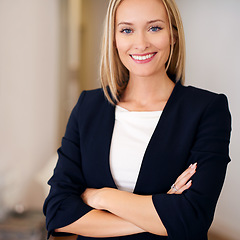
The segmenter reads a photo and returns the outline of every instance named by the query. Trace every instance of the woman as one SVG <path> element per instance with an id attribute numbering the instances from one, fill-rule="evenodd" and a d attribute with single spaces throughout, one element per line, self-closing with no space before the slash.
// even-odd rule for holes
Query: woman
<path id="1" fill-rule="evenodd" d="M 228 150 L 231 127 L 231 120 L 226 97 L 222 94 L 217 94 L 191 87 L 184 87 L 184 61 L 185 57 L 184 38 L 181 20 L 174 0 L 110 0 L 105 28 L 101 66 L 102 89 L 83 92 L 72 112 L 62 144 L 58 151 L 59 159 L 53 175 L 49 182 L 51 190 L 44 206 L 49 234 L 57 234 L 69 233 L 79 235 L 78 240 L 86 237 L 99 238 L 122 237 L 126 239 L 148 239 L 205 240 L 214 215 L 214 210 L 222 187 L 229 158 Z"/>

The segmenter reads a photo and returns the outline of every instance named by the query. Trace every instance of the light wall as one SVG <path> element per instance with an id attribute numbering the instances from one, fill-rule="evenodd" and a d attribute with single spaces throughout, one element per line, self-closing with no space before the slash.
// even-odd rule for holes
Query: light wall
<path id="1" fill-rule="evenodd" d="M 50 158 L 57 148 L 56 139 L 58 127 L 58 101 L 59 53 L 59 28 L 58 24 L 59 16 L 59 0 L 0 0 L 0 7 L 0 116 L 0 180 L 1 184 L 0 203 L 0 209 L 4 205 L 10 209 L 14 208 L 17 204 L 22 204 L 26 207 L 41 207 L 42 201 L 42 192 L 39 191 L 35 177 L 36 174 L 46 161 Z"/>
<path id="2" fill-rule="evenodd" d="M 240 109 L 239 111 L 240 96 L 239 91 L 240 87 L 239 64 L 240 49 L 239 45 L 240 39 L 240 17 L 239 13 L 240 9 L 240 1 L 238 0 L 181 0 L 176 0 L 182 16 L 186 35 L 187 55 L 187 63 L 186 84 L 204 88 L 212 91 L 226 94 L 229 101 L 229 105 L 232 116 L 232 135 L 230 147 L 230 153 L 232 160 L 229 166 L 225 183 L 217 209 L 213 225 L 212 230 L 220 233 L 228 239 L 238 240 L 240 235 L 240 209 L 239 205 L 240 201 L 239 183 L 240 179 L 239 173 L 240 167 L 240 150 L 239 146 L 240 140 Z"/>

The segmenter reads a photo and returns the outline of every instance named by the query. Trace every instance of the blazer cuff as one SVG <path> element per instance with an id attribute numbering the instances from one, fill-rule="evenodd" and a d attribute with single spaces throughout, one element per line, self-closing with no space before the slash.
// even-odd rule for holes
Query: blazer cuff
<path id="1" fill-rule="evenodd" d="M 48 233 L 48 238 L 51 234 L 52 235 L 56 236 L 55 229 L 61 228 L 67 226 L 76 221 L 89 212 L 94 209 L 89 206 L 83 202 L 81 198 L 76 196 L 71 196 L 64 200 L 57 210 L 53 214 L 52 212 L 53 217 L 48 221 L 47 227 Z"/>

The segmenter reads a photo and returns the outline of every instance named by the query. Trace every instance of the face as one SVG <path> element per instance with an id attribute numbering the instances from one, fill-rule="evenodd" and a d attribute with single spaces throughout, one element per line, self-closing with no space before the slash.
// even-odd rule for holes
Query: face
<path id="1" fill-rule="evenodd" d="M 170 41 L 171 41 L 168 17 L 165 7 L 161 0 L 123 0 L 119 6 L 116 13 L 115 29 L 115 34 L 116 46 L 120 59 L 125 67 L 129 70 L 130 78 L 136 76 L 143 77 L 152 76 L 158 74 L 162 74 L 166 72 L 165 65 L 168 59 L 170 51 Z"/>

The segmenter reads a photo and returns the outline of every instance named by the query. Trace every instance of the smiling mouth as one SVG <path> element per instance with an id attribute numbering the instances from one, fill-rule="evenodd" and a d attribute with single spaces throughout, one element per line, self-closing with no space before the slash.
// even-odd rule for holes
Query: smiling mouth
<path id="1" fill-rule="evenodd" d="M 156 53 L 150 53 L 152 54 L 142 55 L 130 55 L 134 60 L 141 61 L 145 61 L 152 58 L 152 57 L 156 55 Z"/>

